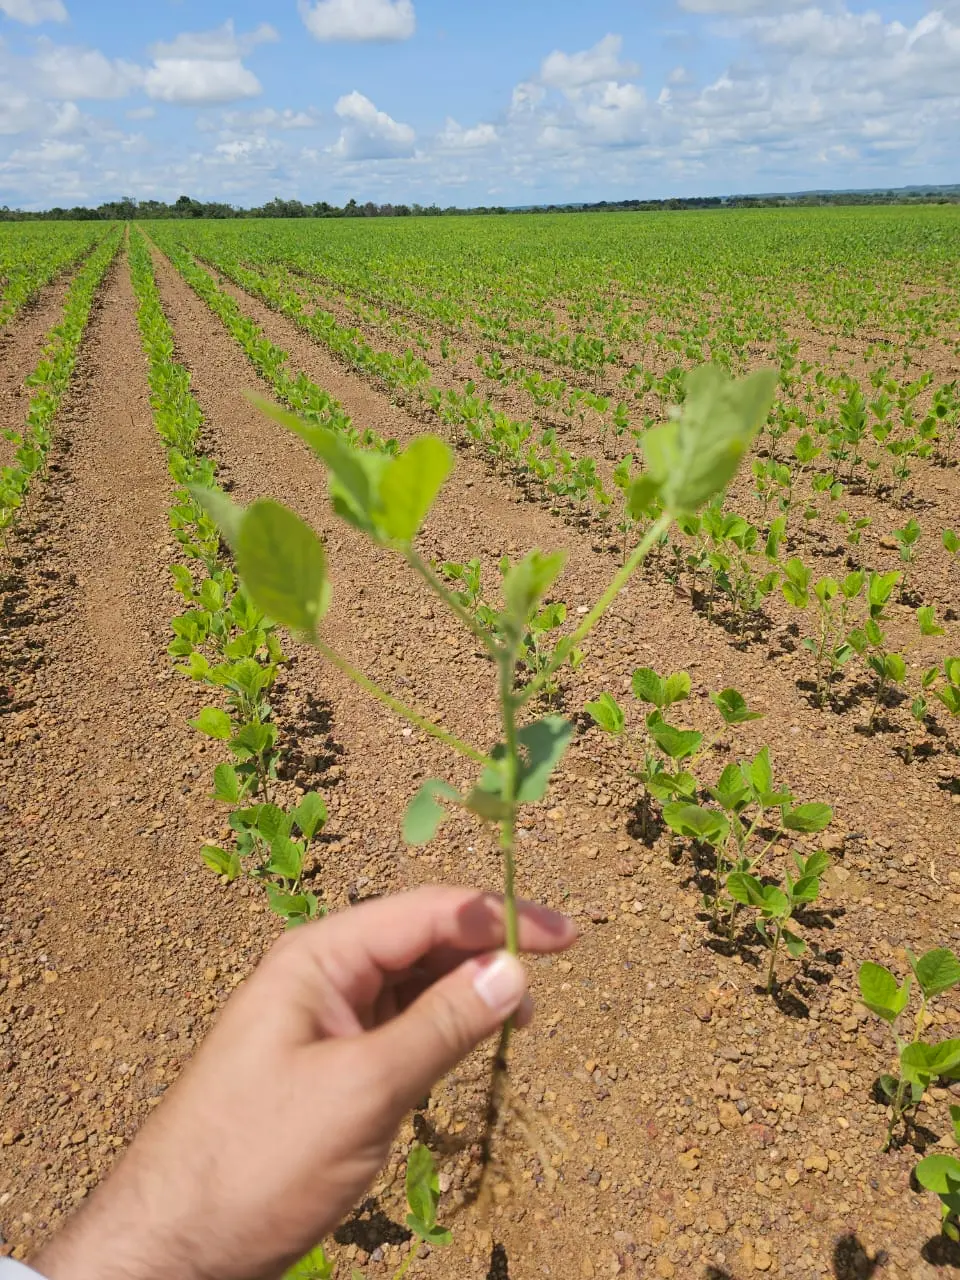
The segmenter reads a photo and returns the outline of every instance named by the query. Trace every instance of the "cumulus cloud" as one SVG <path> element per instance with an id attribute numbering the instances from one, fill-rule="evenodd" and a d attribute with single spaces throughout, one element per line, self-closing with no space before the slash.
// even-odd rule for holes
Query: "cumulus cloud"
<path id="1" fill-rule="evenodd" d="M 29 25 L 38 25 L 45 22 L 64 22 L 68 20 L 68 13 L 61 0 L 0 0 L 0 13 L 13 20 Z"/>
<path id="2" fill-rule="evenodd" d="M 57 46 L 44 40 L 32 63 L 44 89 L 51 98 L 63 100 L 94 99 L 105 100 L 123 98 L 143 82 L 143 71 L 139 66 L 121 59 L 109 59 L 101 51 L 69 46 Z"/>
<path id="3" fill-rule="evenodd" d="M 633 63 L 621 61 L 622 36 L 609 34 L 590 49 L 572 54 L 568 54 L 557 50 L 548 55 L 541 65 L 540 79 L 544 85 L 567 91 L 573 91 L 599 82 L 631 78 L 639 73 L 639 68 Z"/>
<path id="4" fill-rule="evenodd" d="M 480 123 L 472 127 L 464 128 L 455 119 L 448 117 L 444 129 L 438 136 L 437 140 L 442 147 L 452 150 L 470 150 L 492 146 L 499 141 L 499 135 L 495 126 L 488 123 Z"/>
<path id="5" fill-rule="evenodd" d="M 312 109 L 307 111 L 296 111 L 289 108 L 281 110 L 274 108 L 266 108 L 256 111 L 244 111 L 224 112 L 220 120 L 220 127 L 225 130 L 294 130 L 315 128 L 319 121 L 319 114 Z M 216 127 L 211 124 L 207 127 Z"/>
<path id="6" fill-rule="evenodd" d="M 340 137 L 331 149 L 333 154 L 347 160 L 371 160 L 408 157 L 413 154 L 416 137 L 412 127 L 394 120 L 386 113 L 378 109 L 370 99 L 355 91 L 340 98 L 335 107 L 336 114 L 345 122 Z"/>
<path id="7" fill-rule="evenodd" d="M 810 0 L 678 0 L 680 8 L 689 12 L 701 14 L 731 15 L 768 14 L 803 9 Z"/>
<path id="8" fill-rule="evenodd" d="M 307 0 L 299 0 L 299 12 L 304 23 L 313 36 L 320 41 L 403 41 L 412 37 L 417 27 L 413 0 L 318 0 L 313 5 Z"/>
<path id="9" fill-rule="evenodd" d="M 198 106 L 221 103 L 259 96 L 263 90 L 259 80 L 241 61 L 262 44 L 278 41 L 279 35 L 270 25 L 262 24 L 250 33 L 237 33 L 233 21 L 229 20 L 212 31 L 179 34 L 172 42 L 154 44 L 150 52 L 154 62 L 144 75 L 144 87 L 149 97 L 155 100 L 174 104 Z"/>

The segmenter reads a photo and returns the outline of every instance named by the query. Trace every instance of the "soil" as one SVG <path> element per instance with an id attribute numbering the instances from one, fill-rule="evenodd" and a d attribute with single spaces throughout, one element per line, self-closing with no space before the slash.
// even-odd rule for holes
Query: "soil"
<path id="1" fill-rule="evenodd" d="M 707 692 L 735 684 L 766 718 L 721 735 L 703 768 L 710 774 L 770 743 L 778 773 L 805 800 L 827 800 L 837 811 L 826 841 L 836 860 L 825 903 L 803 925 L 815 953 L 805 968 L 783 962 L 777 1002 L 757 991 L 763 957 L 746 932 L 735 948 L 718 947 L 701 915 L 697 866 L 665 835 L 640 839 L 636 788 L 620 748 L 583 724 L 546 803 L 526 814 L 520 853 L 521 891 L 573 913 L 583 936 L 572 956 L 532 966 L 539 1022 L 518 1041 L 511 1077 L 533 1131 L 504 1145 L 489 1208 L 463 1207 L 480 1131 L 489 1055 L 478 1054 L 442 1085 L 406 1130 L 372 1198 L 338 1234 L 336 1253 L 374 1277 L 392 1276 L 406 1245 L 397 1179 L 413 1134 L 429 1137 L 438 1153 L 454 1246 L 417 1264 L 424 1276 L 505 1277 L 860 1277 L 872 1274 L 921 1280 L 950 1275 L 958 1259 L 937 1250 L 938 1205 L 909 1189 L 917 1152 L 910 1145 L 879 1155 L 885 1122 L 872 1082 L 891 1065 L 889 1039 L 855 998 L 857 967 L 867 957 L 904 969 L 903 946 L 958 945 L 960 783 L 955 734 L 936 741 L 935 753 L 906 769 L 886 736 L 856 733 L 858 715 L 819 711 L 797 692 L 799 655 L 775 641 L 743 647 L 677 595 L 657 565 L 631 586 L 588 644 L 588 662 L 563 685 L 570 715 L 606 688 L 628 703 L 629 673 L 640 664 L 691 672 L 695 692 L 684 714 L 692 728 L 717 729 Z M 278 932 L 258 893 L 223 885 L 202 866 L 197 852 L 224 822 L 207 797 L 215 755 L 186 724 L 204 702 L 199 690 L 172 672 L 166 648 L 178 603 L 166 569 L 176 558 L 165 518 L 172 488 L 152 422 L 127 266 L 121 259 L 108 277 L 59 429 L 52 477 L 33 494 L 3 567 L 0 842 L 4 893 L 0 931 L 0 1227 L 8 1250 L 25 1257 L 95 1185 L 187 1059 L 222 1003 Z M 206 420 L 205 446 L 241 500 L 268 493 L 289 503 L 328 537 L 335 600 L 324 638 L 387 686 L 483 747 L 495 738 L 490 667 L 400 562 L 385 557 L 329 514 L 323 472 L 302 443 L 256 413 L 242 395 L 259 380 L 218 321 L 158 254 L 160 293 Z M 500 869 L 489 833 L 455 818 L 427 851 L 409 851 L 400 840 L 399 815 L 424 776 L 467 777 L 442 748 L 385 716 L 309 650 L 293 644 L 280 698 L 281 737 L 292 743 L 284 785 L 326 789 L 331 816 L 312 884 L 330 908 L 437 879 L 497 887 Z M 570 557 L 558 593 L 574 614 L 594 602 L 619 562 L 591 533 L 552 515 L 465 451 L 423 534 L 421 551 L 438 560 L 480 558 L 491 580 L 499 555 L 563 547 Z M 424 424 L 254 300 L 243 309 L 362 425 L 407 442 Z M 947 1091 L 937 1091 L 924 1110 L 928 1142 L 946 1140 Z M 960 1036 L 960 1005 L 943 1001 L 936 1034 Z"/>

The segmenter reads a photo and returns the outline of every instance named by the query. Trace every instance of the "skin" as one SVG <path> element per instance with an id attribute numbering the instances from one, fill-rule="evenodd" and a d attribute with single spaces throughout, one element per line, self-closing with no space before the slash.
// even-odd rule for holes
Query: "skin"
<path id="1" fill-rule="evenodd" d="M 331 1232 L 362 1196 L 385 1164 L 401 1121 L 447 1072 L 516 1013 L 521 1024 L 532 1016 L 523 965 L 505 952 L 502 899 L 467 889 L 433 887 L 368 903 L 286 935 L 228 1004 L 199 1053 L 143 1129 L 110 1178 L 31 1265 L 52 1280 L 274 1280 Z M 525 902 L 520 907 L 520 944 L 527 953 L 550 953 L 568 949 L 577 937 L 571 920 Z"/>

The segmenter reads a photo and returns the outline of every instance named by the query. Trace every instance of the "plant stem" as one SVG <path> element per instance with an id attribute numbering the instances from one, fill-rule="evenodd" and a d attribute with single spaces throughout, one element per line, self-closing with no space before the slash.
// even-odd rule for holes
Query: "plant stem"
<path id="1" fill-rule="evenodd" d="M 413 725 L 468 758 L 481 765 L 492 763 L 486 755 L 420 714 L 393 696 L 376 684 L 324 642 L 318 638 L 311 641 L 315 648 L 334 666 L 366 692 Z"/>
<path id="2" fill-rule="evenodd" d="M 539 693 L 549 679 L 565 662 L 574 648 L 578 646 L 594 628 L 672 523 L 672 515 L 664 513 L 649 529 L 627 562 L 616 574 L 601 598 L 572 635 L 558 645 L 551 663 L 521 694 L 516 704 L 520 708 Z"/>
<path id="3" fill-rule="evenodd" d="M 394 1280 L 403 1280 L 418 1256 L 420 1250 L 421 1242 L 419 1238 L 399 1269 L 395 1274 Z"/>
<path id="4" fill-rule="evenodd" d="M 772 994 L 774 989 L 776 974 L 776 962 L 781 941 L 782 935 L 782 929 L 778 927 L 775 937 L 774 944 L 771 950 L 771 959 L 768 974 L 766 991 L 768 995 Z"/>

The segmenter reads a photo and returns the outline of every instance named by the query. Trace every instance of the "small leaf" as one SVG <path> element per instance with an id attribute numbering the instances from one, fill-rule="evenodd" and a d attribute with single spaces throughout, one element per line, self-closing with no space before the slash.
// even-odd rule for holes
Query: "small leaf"
<path id="1" fill-rule="evenodd" d="M 625 726 L 625 714 L 613 696 L 607 692 L 603 692 L 596 701 L 586 704 L 585 709 L 599 727 L 608 733 L 617 736 L 623 733 Z"/>
<path id="2" fill-rule="evenodd" d="M 227 764 L 219 764 L 214 771 L 214 798 L 225 804 L 234 805 L 239 803 L 241 796 L 242 784 L 238 773 L 233 767 Z"/>
<path id="3" fill-rule="evenodd" d="M 865 962 L 860 969 L 858 977 L 861 996 L 866 1007 L 879 1017 L 892 1025 L 904 1010 L 909 1000 L 909 983 L 899 986 L 894 975 L 884 967 L 871 962 Z"/>
<path id="4" fill-rule="evenodd" d="M 327 579 L 325 552 L 321 541 L 310 527 L 290 510 L 271 500 L 260 500 L 246 510 L 235 550 L 238 571 L 250 596 L 263 613 L 280 624 L 312 637 L 329 604 L 330 591 Z"/>
<path id="5" fill-rule="evenodd" d="M 522 751 L 517 797 L 518 803 L 525 804 L 540 802 L 546 794 L 551 776 L 565 753 L 573 734 L 573 725 L 563 717 L 551 716 L 524 727 L 518 734 L 518 741 Z"/>
<path id="6" fill-rule="evenodd" d="M 762 907 L 764 902 L 762 884 L 756 877 L 743 872 L 732 872 L 726 879 L 726 889 L 728 893 L 735 901 L 747 906 Z"/>
<path id="7" fill-rule="evenodd" d="M 459 792 L 449 784 L 440 779 L 432 779 L 422 785 L 408 806 L 403 823 L 402 833 L 405 843 L 412 846 L 426 845 L 433 840 L 440 825 L 446 817 L 446 811 L 442 805 L 438 803 L 438 797 L 450 800 L 463 800 Z"/>
<path id="8" fill-rule="evenodd" d="M 928 1000 L 960 984 L 960 963 L 954 953 L 948 949 L 937 949 L 927 952 L 913 967 L 916 978 Z"/>
<path id="9" fill-rule="evenodd" d="M 528 619 L 559 576 L 566 562 L 566 552 L 560 552 L 548 555 L 535 549 L 515 565 L 509 565 L 505 571 L 502 590 L 506 607 L 506 617 L 513 635 L 518 637 L 526 627 Z"/>
<path id="10" fill-rule="evenodd" d="M 675 833 L 718 846 L 728 838 L 730 828 L 729 823 L 722 814 L 695 805 L 677 803 L 666 805 L 663 810 L 663 818 L 669 828 Z"/>
<path id="11" fill-rule="evenodd" d="M 229 853 L 221 848 L 213 846 L 205 846 L 201 852 L 201 856 L 206 866 L 219 875 L 226 876 L 231 882 L 237 879 L 241 873 L 241 867 L 239 858 L 236 852 Z"/>
<path id="12" fill-rule="evenodd" d="M 798 960 L 807 952 L 808 947 L 806 942 L 790 931 L 785 929 L 783 932 L 783 938 L 789 954 L 793 959 Z"/>
<path id="13" fill-rule="evenodd" d="M 190 721 L 191 727 L 208 736 L 220 740 L 228 741 L 233 735 L 233 727 L 230 716 L 220 708 L 207 707 L 195 719 Z"/>
<path id="14" fill-rule="evenodd" d="M 816 833 L 825 830 L 833 818 L 833 811 L 831 807 L 822 803 L 809 803 L 790 808 L 784 808 L 783 815 L 784 826 L 788 830 L 809 833 Z"/>
<path id="15" fill-rule="evenodd" d="M 634 695 L 639 701 L 650 704 L 662 710 L 666 704 L 666 691 L 665 684 L 657 673 L 650 668 L 639 668 L 633 673 L 632 682 L 632 688 Z"/>
<path id="16" fill-rule="evenodd" d="M 928 606 L 917 609 L 917 618 L 921 633 L 925 637 L 941 636 L 945 634 L 944 628 L 937 624 L 935 608 Z"/>
<path id="17" fill-rule="evenodd" d="M 666 722 L 658 710 L 647 718 L 647 727 L 656 744 L 670 759 L 678 762 L 688 759 L 695 754 L 702 744 L 704 735 L 694 730 L 680 730 Z"/>
<path id="18" fill-rule="evenodd" d="M 280 835 L 271 843 L 271 858 L 266 870 L 271 874 L 279 876 L 286 880 L 297 881 L 302 873 L 304 852 L 302 846 L 297 842 L 284 835 Z"/>
<path id="19" fill-rule="evenodd" d="M 406 1175 L 406 1195 L 411 1214 L 427 1232 L 436 1225 L 436 1215 L 439 1198 L 439 1182 L 433 1157 L 428 1148 L 419 1142 L 411 1149 L 407 1164 Z"/>
<path id="20" fill-rule="evenodd" d="M 932 1155 L 919 1163 L 915 1170 L 916 1177 L 921 1186 L 941 1197 L 960 1196 L 960 1159 L 950 1155 Z"/>
<path id="21" fill-rule="evenodd" d="M 328 820 L 328 809 L 321 795 L 315 792 L 310 792 L 303 796 L 299 804 L 292 814 L 294 822 L 306 840 L 311 841 L 318 831 L 322 830 Z"/>
<path id="22" fill-rule="evenodd" d="M 762 713 L 749 711 L 745 697 L 733 688 L 727 688 L 718 693 L 711 693 L 710 698 L 717 708 L 726 724 L 733 726 L 762 718 Z"/>

